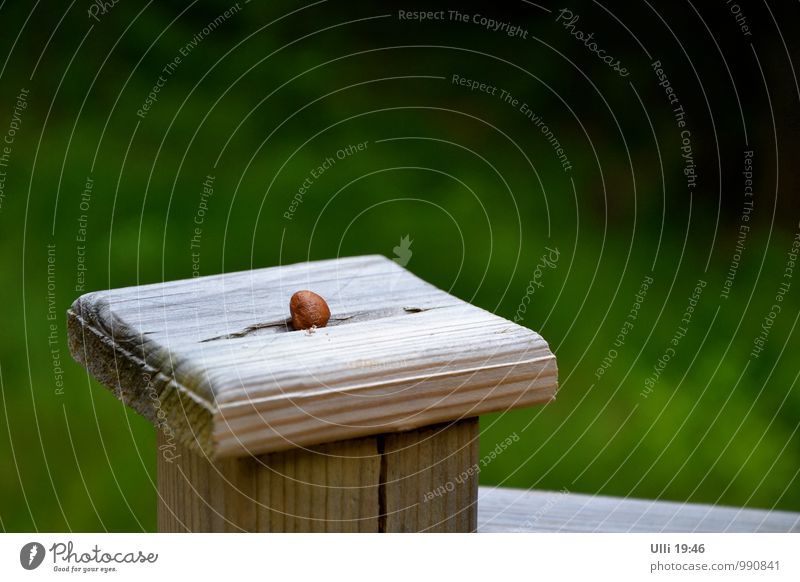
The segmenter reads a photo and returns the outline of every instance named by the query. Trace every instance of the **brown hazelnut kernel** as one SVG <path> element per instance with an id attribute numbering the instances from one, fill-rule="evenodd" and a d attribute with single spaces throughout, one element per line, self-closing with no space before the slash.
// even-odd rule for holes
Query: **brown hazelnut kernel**
<path id="1" fill-rule="evenodd" d="M 290 310 L 292 327 L 297 330 L 309 329 L 313 327 L 325 327 L 330 317 L 330 310 L 325 300 L 319 295 L 311 291 L 305 290 L 301 290 L 293 294 L 290 300 Z"/>

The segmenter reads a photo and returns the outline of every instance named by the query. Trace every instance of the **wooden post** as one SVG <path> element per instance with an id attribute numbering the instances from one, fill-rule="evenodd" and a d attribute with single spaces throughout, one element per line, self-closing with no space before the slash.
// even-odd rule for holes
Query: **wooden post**
<path id="1" fill-rule="evenodd" d="M 540 335 L 464 302 L 428 284 L 384 257 L 368 256 L 300 264 L 87 294 L 77 299 L 68 313 L 70 350 L 75 358 L 124 402 L 152 421 L 158 431 L 159 531 L 365 531 L 370 532 L 475 531 L 477 510 L 478 418 L 479 414 L 547 402 L 555 396 L 557 375 L 555 358 Z M 287 326 L 289 296 L 299 289 L 311 289 L 326 298 L 333 314 L 327 328 L 291 332 Z"/>
<path id="2" fill-rule="evenodd" d="M 158 474 L 159 504 L 159 531 L 360 532 L 475 531 L 477 524 L 477 475 L 474 470 L 477 462 L 477 418 L 401 433 L 369 437 L 250 457 L 233 458 L 214 462 L 186 447 L 168 455 L 159 455 Z M 159 447 L 168 447 L 165 437 L 159 432 Z"/>

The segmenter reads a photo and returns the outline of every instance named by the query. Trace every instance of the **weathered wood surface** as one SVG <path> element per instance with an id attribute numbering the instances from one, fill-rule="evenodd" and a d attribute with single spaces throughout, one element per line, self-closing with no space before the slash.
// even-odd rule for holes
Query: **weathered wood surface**
<path id="1" fill-rule="evenodd" d="M 438 425 L 416 430 L 383 436 L 382 504 L 385 508 L 381 531 L 392 532 L 473 532 L 477 529 L 478 456 L 478 418 L 461 421 L 453 425 Z"/>
<path id="2" fill-rule="evenodd" d="M 478 532 L 733 532 L 800 532 L 800 513 L 734 508 L 730 507 L 618 498 L 561 492 L 532 491 L 482 486 L 479 490 Z"/>
<path id="3" fill-rule="evenodd" d="M 538 334 L 458 299 L 430 285 L 384 257 L 368 256 L 314 262 L 91 293 L 78 298 L 68 312 L 70 349 L 74 357 L 125 402 L 178 441 L 217 458 L 256 454 L 398 431 L 549 401 L 555 396 L 557 379 L 556 359 Z M 326 298 L 333 314 L 327 327 L 310 332 L 287 330 L 289 296 L 299 289 L 311 289 Z"/>
<path id="4" fill-rule="evenodd" d="M 380 460 L 376 436 L 320 445 L 309 449 L 298 449 L 252 457 L 235 458 L 212 461 L 189 447 L 179 447 L 176 458 L 170 461 L 160 454 L 158 461 L 158 529 L 164 532 L 377 532 L 379 519 L 379 488 Z M 165 438 L 159 432 L 159 442 L 163 445 Z"/>
<path id="5" fill-rule="evenodd" d="M 477 485 L 478 419 L 472 419 L 389 435 L 374 436 L 255 456 L 211 461 L 188 447 L 173 447 L 160 432 L 158 448 L 171 451 L 168 456 L 158 453 L 158 528 L 162 532 L 472 532 L 477 528 Z"/>

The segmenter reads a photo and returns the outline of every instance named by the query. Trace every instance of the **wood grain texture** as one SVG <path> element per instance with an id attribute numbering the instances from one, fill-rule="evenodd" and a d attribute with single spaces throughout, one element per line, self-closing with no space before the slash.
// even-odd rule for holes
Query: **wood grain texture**
<path id="1" fill-rule="evenodd" d="M 68 312 L 70 349 L 73 356 L 126 403 L 185 445 L 214 458 L 247 456 L 422 427 L 491 412 L 546 402 L 554 398 L 557 386 L 556 360 L 545 341 L 536 333 L 462 301 L 430 285 L 384 257 L 368 256 L 314 262 L 91 293 L 77 299 Z M 287 330 L 289 297 L 298 289 L 310 289 L 327 298 L 332 314 L 328 327 L 309 332 Z"/>
<path id="2" fill-rule="evenodd" d="M 438 425 L 404 433 L 384 435 L 383 460 L 385 467 L 384 495 L 385 499 L 385 530 L 393 532 L 474 532 L 477 528 L 478 436 L 478 418 L 473 418 L 451 424 Z"/>
<path id="3" fill-rule="evenodd" d="M 298 449 L 252 457 L 212 460 L 189 448 L 181 447 L 176 458 L 171 461 L 159 454 L 158 467 L 158 530 L 165 532 L 378 532 L 379 505 L 378 500 L 380 460 L 375 436 L 343 442 L 322 445 L 306 450 Z M 159 433 L 159 443 L 165 438 Z"/>
<path id="4" fill-rule="evenodd" d="M 170 455 L 158 455 L 158 527 L 161 532 L 397 532 L 415 531 L 474 532 L 477 524 L 477 473 L 467 470 L 477 462 L 477 418 L 471 418 L 455 423 L 395 434 L 368 437 L 249 457 L 211 460 L 188 447 L 175 447 L 159 432 L 159 450 L 170 448 Z M 423 451 L 431 455 L 426 461 L 418 457 Z M 438 486 L 442 491 L 432 496 Z"/>
<path id="5" fill-rule="evenodd" d="M 481 487 L 479 493 L 478 532 L 665 532 L 800 532 L 800 513 L 773 511 L 636 499 L 627 499 L 571 493 Z"/>

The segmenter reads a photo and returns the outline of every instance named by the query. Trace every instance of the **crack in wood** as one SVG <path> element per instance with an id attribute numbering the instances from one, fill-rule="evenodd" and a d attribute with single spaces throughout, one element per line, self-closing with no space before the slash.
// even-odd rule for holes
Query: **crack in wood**
<path id="1" fill-rule="evenodd" d="M 262 329 L 272 328 L 276 328 L 275 331 L 277 333 L 281 331 L 290 331 L 289 326 L 290 318 L 285 319 L 277 322 L 268 322 L 253 324 L 240 331 L 204 339 L 198 343 L 203 343 L 226 339 L 231 339 L 244 337 Z"/>
<path id="2" fill-rule="evenodd" d="M 292 318 L 287 318 L 283 320 L 259 323 L 250 325 L 239 331 L 200 340 L 199 343 L 204 343 L 220 340 L 242 338 L 261 330 L 265 329 L 274 328 L 274 333 L 297 331 L 292 329 L 289 324 Z M 385 317 L 398 313 L 394 310 L 371 310 L 369 311 L 360 311 L 344 317 L 332 317 L 329 321 L 328 326 L 351 320 L 360 321 L 366 321 Z M 420 307 L 403 307 L 401 312 L 411 314 L 421 313 L 437 308 L 433 307 L 424 308 Z"/>
<path id="3" fill-rule="evenodd" d="M 377 441 L 378 455 L 380 459 L 378 490 L 378 533 L 385 533 L 387 521 L 387 493 L 386 489 L 387 485 L 388 466 L 388 462 L 385 450 L 385 439 L 384 435 L 377 435 Z"/>

